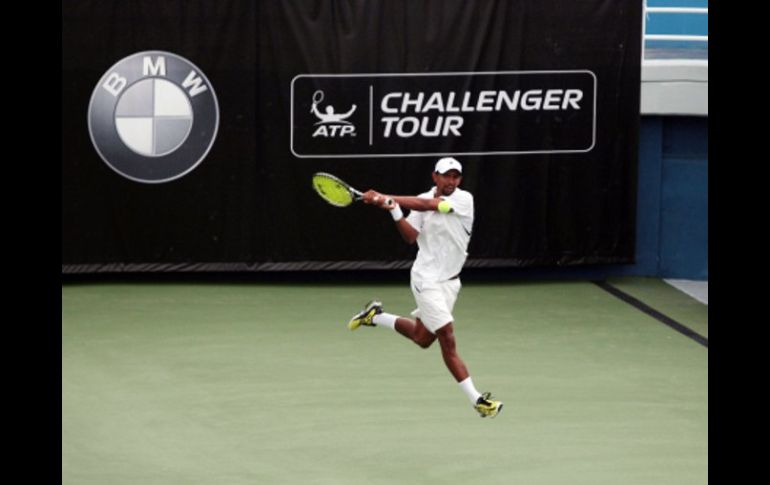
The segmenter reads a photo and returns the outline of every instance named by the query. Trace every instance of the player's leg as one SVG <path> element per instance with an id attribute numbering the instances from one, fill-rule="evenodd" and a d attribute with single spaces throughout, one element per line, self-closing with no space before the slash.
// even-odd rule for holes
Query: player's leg
<path id="1" fill-rule="evenodd" d="M 430 332 L 419 319 L 413 320 L 384 312 L 383 307 L 381 302 L 377 300 L 371 300 L 362 311 L 352 317 L 348 324 L 349 330 L 355 330 L 362 326 L 379 326 L 391 328 L 423 348 L 428 348 L 436 339 L 436 335 Z"/>
<path id="2" fill-rule="evenodd" d="M 436 339 L 436 335 L 429 331 L 418 317 L 414 320 L 381 311 L 372 316 L 371 322 L 376 326 L 391 328 L 406 338 L 423 348 L 428 348 Z"/>
<path id="3" fill-rule="evenodd" d="M 447 367 L 458 383 L 462 382 L 469 377 L 469 373 L 465 364 L 457 352 L 452 322 L 450 322 L 436 330 L 436 335 L 439 341 L 443 359 Z"/>
<path id="4" fill-rule="evenodd" d="M 413 320 L 402 317 L 397 317 L 394 324 L 394 329 L 399 333 L 419 346 L 423 348 L 429 348 L 436 339 L 438 337 L 428 330 L 419 318 Z"/>
<path id="5" fill-rule="evenodd" d="M 439 340 L 445 364 L 473 405 L 482 417 L 494 417 L 502 410 L 503 402 L 491 400 L 491 393 L 480 394 L 476 389 L 464 363 L 457 351 L 452 322 L 451 311 L 460 286 L 459 285 L 444 290 L 444 295 L 437 294 L 432 290 L 422 289 L 417 299 L 418 309 L 413 313 L 415 320 L 383 312 L 382 303 L 375 300 L 368 303 L 362 312 L 355 314 L 347 326 L 353 331 L 360 326 L 381 326 L 391 328 L 423 348 L 429 348 L 435 340 Z M 424 322 L 420 316 L 424 312 L 428 321 Z"/>
<path id="6" fill-rule="evenodd" d="M 504 403 L 491 399 L 491 393 L 487 392 L 481 394 L 475 387 L 465 364 L 457 352 L 456 343 L 453 330 L 453 324 L 450 322 L 436 330 L 436 334 L 441 348 L 443 358 L 446 365 L 450 372 L 455 378 L 463 391 L 469 399 L 475 410 L 479 413 L 481 417 L 495 417 L 502 409 Z"/>

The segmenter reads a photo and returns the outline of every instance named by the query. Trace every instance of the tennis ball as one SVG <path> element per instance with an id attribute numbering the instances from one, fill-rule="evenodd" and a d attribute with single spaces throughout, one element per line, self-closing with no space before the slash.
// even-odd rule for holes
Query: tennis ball
<path id="1" fill-rule="evenodd" d="M 449 202 L 444 200 L 438 204 L 438 211 L 441 213 L 445 214 L 450 212 L 451 210 L 451 206 Z"/>

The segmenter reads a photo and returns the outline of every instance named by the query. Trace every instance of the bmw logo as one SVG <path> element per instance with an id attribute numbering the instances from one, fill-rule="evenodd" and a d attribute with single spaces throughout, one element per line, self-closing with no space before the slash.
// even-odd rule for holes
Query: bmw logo
<path id="1" fill-rule="evenodd" d="M 183 177 L 197 167 L 204 159 L 213 145 L 218 130 L 219 114 L 217 99 L 211 84 L 201 70 L 188 60 L 175 54 L 161 51 L 146 51 L 133 54 L 119 61 L 106 72 L 94 89 L 88 109 L 88 127 L 95 149 L 106 164 L 117 173 L 136 182 L 147 183 L 163 183 Z"/>

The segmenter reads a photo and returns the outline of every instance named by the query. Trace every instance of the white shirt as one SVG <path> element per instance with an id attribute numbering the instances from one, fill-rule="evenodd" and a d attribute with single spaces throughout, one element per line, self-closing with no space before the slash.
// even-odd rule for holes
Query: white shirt
<path id="1" fill-rule="evenodd" d="M 439 196 L 451 204 L 452 211 L 445 214 L 435 211 L 418 211 L 412 210 L 405 220 L 419 232 L 417 239 L 418 252 L 411 271 L 411 276 L 414 281 L 429 282 L 445 281 L 459 274 L 467 257 L 467 248 L 470 240 L 474 216 L 474 203 L 472 193 L 456 188 L 450 196 Z M 434 198 L 435 186 L 428 191 L 417 196 L 429 199 Z"/>

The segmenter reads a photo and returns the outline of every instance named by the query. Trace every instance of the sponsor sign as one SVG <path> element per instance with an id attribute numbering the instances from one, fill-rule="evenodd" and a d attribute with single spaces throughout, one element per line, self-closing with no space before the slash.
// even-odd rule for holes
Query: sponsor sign
<path id="1" fill-rule="evenodd" d="M 582 153 L 592 150 L 596 142 L 596 76 L 589 70 L 567 71 L 516 71 L 467 73 L 298 75 L 291 81 L 291 152 L 299 158 L 385 157 L 456 155 L 472 155 L 556 153 Z"/>
<path id="2" fill-rule="evenodd" d="M 94 147 L 104 162 L 117 173 L 129 179 L 144 183 L 158 183 L 167 182 L 184 176 L 201 163 L 212 146 L 218 129 L 219 117 L 218 103 L 212 86 L 204 74 L 188 60 L 175 54 L 159 51 L 138 52 L 121 60 L 106 72 L 94 88 L 88 110 L 88 128 Z"/>

